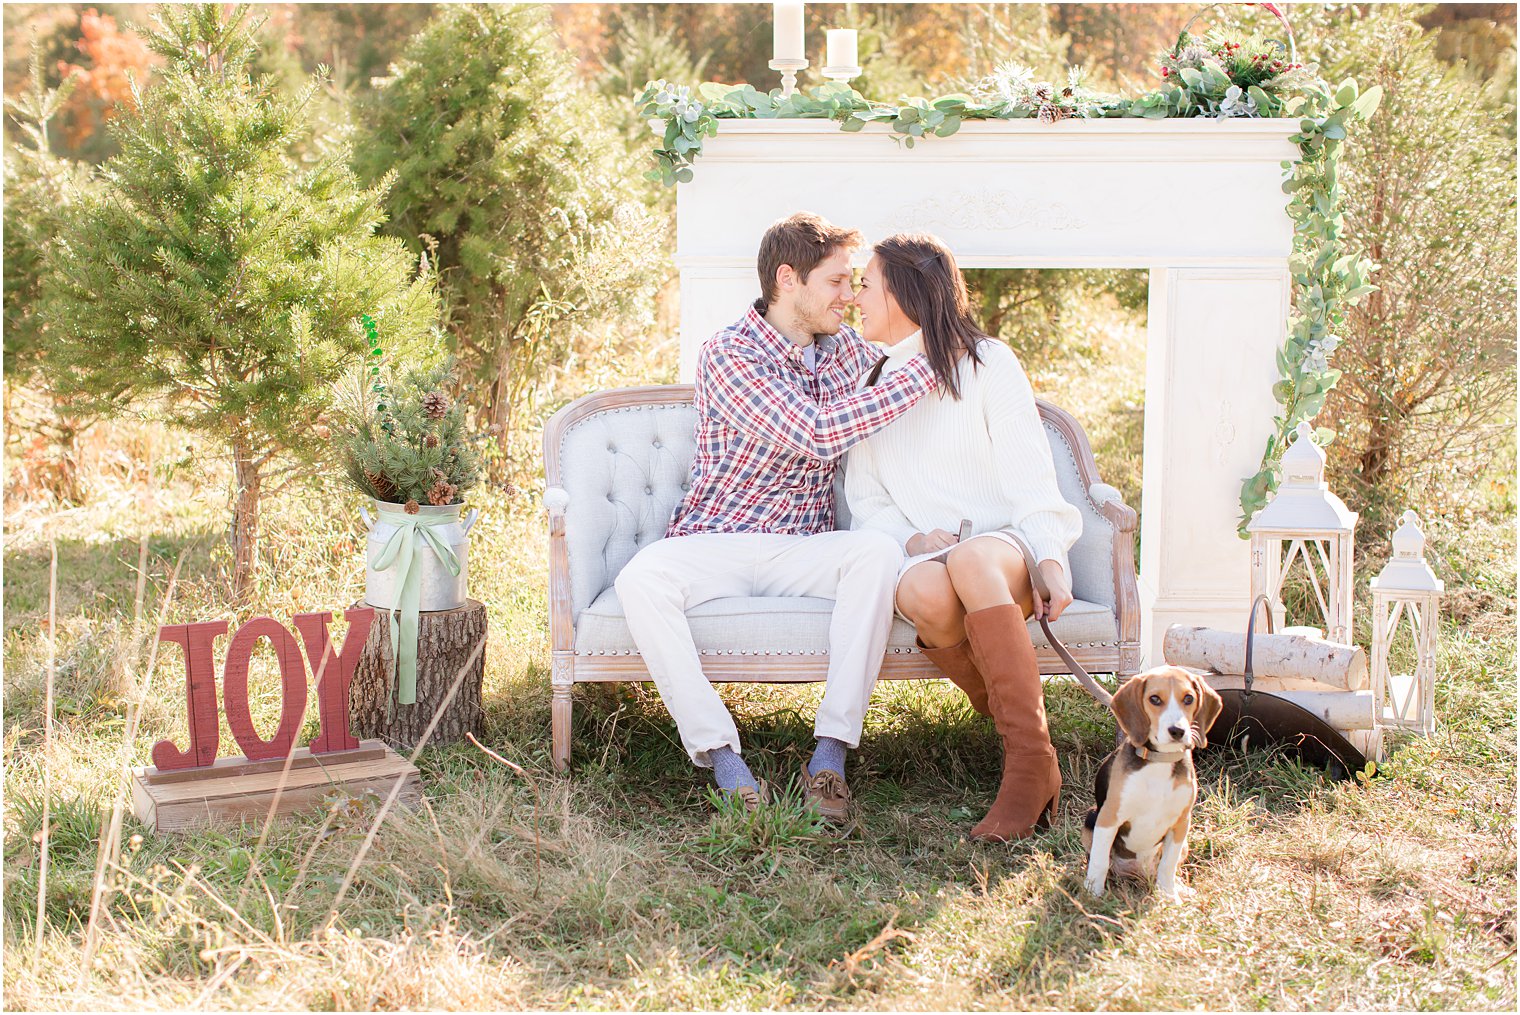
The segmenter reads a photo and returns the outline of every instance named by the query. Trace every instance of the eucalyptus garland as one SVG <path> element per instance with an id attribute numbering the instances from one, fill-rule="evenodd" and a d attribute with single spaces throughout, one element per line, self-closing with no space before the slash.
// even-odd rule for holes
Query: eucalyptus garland
<path id="1" fill-rule="evenodd" d="M 1333 89 L 1293 60 L 1290 49 L 1272 38 L 1215 33 L 1198 40 L 1184 32 L 1161 64 L 1162 83 L 1156 92 L 1134 99 L 1090 92 L 1075 67 L 1064 84 L 1036 81 L 1030 70 L 1006 63 L 970 90 L 931 99 L 909 98 L 896 105 L 867 100 L 847 84 L 831 83 L 783 96 L 779 88 L 765 93 L 751 85 L 701 84 L 696 89 L 663 81 L 650 82 L 634 102 L 659 139 L 647 178 L 670 186 L 691 180 L 705 140 L 715 136 L 723 119 L 831 119 L 845 131 L 860 131 L 869 123 L 886 123 L 894 139 L 908 149 L 927 138 L 952 136 L 968 120 L 1142 118 L 1299 118 L 1299 130 L 1290 139 L 1301 151 L 1298 162 L 1284 162 L 1287 211 L 1295 225 L 1290 265 L 1295 301 L 1285 343 L 1277 352 L 1279 378 L 1272 391 L 1281 408 L 1256 473 L 1242 483 L 1240 532 L 1278 486 L 1280 456 L 1297 424 L 1315 417 L 1341 373 L 1328 365 L 1343 326 L 1345 310 L 1373 291 L 1370 259 L 1345 249 L 1338 167 L 1349 126 L 1371 117 L 1381 98 L 1380 86 L 1361 92 L 1350 78 Z M 1316 428 L 1316 443 L 1329 444 L 1334 431 Z"/>

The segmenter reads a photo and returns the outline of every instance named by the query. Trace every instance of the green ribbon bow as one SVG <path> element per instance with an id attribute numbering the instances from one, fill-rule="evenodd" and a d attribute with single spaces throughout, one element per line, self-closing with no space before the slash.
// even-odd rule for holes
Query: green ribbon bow
<path id="1" fill-rule="evenodd" d="M 397 527 L 370 562 L 370 566 L 378 572 L 396 567 L 396 585 L 399 591 L 395 607 L 389 611 L 390 634 L 394 661 L 393 678 L 398 678 L 397 703 L 404 705 L 415 704 L 421 573 L 419 556 L 427 545 L 453 576 L 458 576 L 461 566 L 453 550 L 433 529 L 458 522 L 453 516 L 394 515 L 388 512 L 380 517 Z"/>

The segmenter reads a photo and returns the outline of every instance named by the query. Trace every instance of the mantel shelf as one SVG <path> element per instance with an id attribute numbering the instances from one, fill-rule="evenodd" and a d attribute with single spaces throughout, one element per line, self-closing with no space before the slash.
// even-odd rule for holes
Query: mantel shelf
<path id="1" fill-rule="evenodd" d="M 1049 125 L 1032 118 L 1009 120 L 966 120 L 952 137 L 983 135 L 1045 135 L 1058 136 L 1095 133 L 1112 136 L 1242 137 L 1288 137 L 1298 130 L 1299 118 L 1229 118 L 1221 120 L 1207 117 L 1146 119 L 1137 117 L 1121 118 L 1069 118 Z M 820 118 L 735 118 L 718 120 L 718 135 L 768 135 L 846 134 L 837 121 Z M 889 125 L 880 122 L 867 124 L 859 134 L 890 133 Z"/>
<path id="2" fill-rule="evenodd" d="M 717 136 L 706 140 L 696 164 L 696 180 L 682 188 L 704 187 L 704 170 L 718 164 L 797 161 L 860 162 L 894 158 L 921 163 L 970 162 L 1056 163 L 1066 159 L 1120 163 L 1255 163 L 1278 175 L 1282 161 L 1296 160 L 1299 152 L 1289 139 L 1298 129 L 1298 119 L 1190 119 L 1071 119 L 1048 125 L 1032 119 L 1008 121 L 965 121 L 953 136 L 920 138 L 911 150 L 894 138 L 888 123 L 871 123 L 859 132 L 844 132 L 837 121 L 814 119 L 739 119 L 718 121 Z"/>

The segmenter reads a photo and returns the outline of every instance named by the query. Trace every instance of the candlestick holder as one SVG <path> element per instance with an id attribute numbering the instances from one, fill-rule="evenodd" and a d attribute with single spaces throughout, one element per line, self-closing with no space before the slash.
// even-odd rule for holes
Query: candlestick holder
<path id="1" fill-rule="evenodd" d="M 858 66 L 824 66 L 821 72 L 825 78 L 842 83 L 847 83 L 862 73 L 862 68 Z"/>
<path id="2" fill-rule="evenodd" d="M 768 67 L 781 73 L 783 98 L 789 98 L 796 92 L 796 79 L 798 71 L 805 70 L 809 65 L 809 61 L 804 58 L 779 58 L 770 60 Z"/>

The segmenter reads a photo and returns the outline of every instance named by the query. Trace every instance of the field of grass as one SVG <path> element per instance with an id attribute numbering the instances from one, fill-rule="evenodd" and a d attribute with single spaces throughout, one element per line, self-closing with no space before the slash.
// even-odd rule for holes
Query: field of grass
<path id="1" fill-rule="evenodd" d="M 712 808 L 652 687 L 626 684 L 576 690 L 574 771 L 557 776 L 549 761 L 545 542 L 534 484 L 471 498 L 483 510 L 472 551 L 472 593 L 490 608 L 484 743 L 523 769 L 518 775 L 466 743 L 422 753 L 426 806 L 387 817 L 342 900 L 336 896 L 375 819 L 374 801 L 352 800 L 279 825 L 259 852 L 257 824 L 162 838 L 127 820 L 97 920 L 89 924 L 99 836 L 127 761 L 142 765 L 156 739 L 185 736 L 182 665 L 172 652 L 147 668 L 153 629 L 179 561 L 167 622 L 341 608 L 363 592 L 358 498 L 326 480 L 268 502 L 257 603 L 233 616 L 224 594 L 225 475 L 211 450 L 186 456 L 181 439 L 123 424 L 91 435 L 93 502 L 68 512 L 13 498 L 6 517 L 4 612 L 4 1006 L 8 1009 L 164 1008 L 1046 1008 L 1515 1009 L 1515 530 L 1509 520 L 1431 533 L 1448 582 L 1435 738 L 1401 740 L 1375 778 L 1338 784 L 1273 753 L 1204 757 L 1187 880 L 1198 892 L 1191 904 L 1163 904 L 1141 885 L 1121 882 L 1101 901 L 1084 896 L 1078 824 L 1113 726 L 1074 684 L 1051 685 L 1048 709 L 1067 787 L 1054 829 L 1014 846 L 971 844 L 965 834 L 993 798 L 999 757 L 994 730 L 945 683 L 882 686 L 849 771 L 862 819 L 845 833 L 821 826 L 793 795 L 752 817 Z M 1106 474 L 1131 496 L 1139 482 L 1137 374 L 1098 362 L 1088 396 L 1049 380 L 1041 390 L 1080 411 Z M 759 774 L 784 783 L 808 752 L 818 689 L 725 687 Z M 50 752 L 43 742 L 50 553 L 57 547 L 55 722 Z M 258 658 L 251 698 L 265 734 L 279 707 L 269 659 Z M 51 815 L 42 934 L 37 934 L 44 785 Z M 1358 568 L 1364 621 L 1369 560 Z"/>

